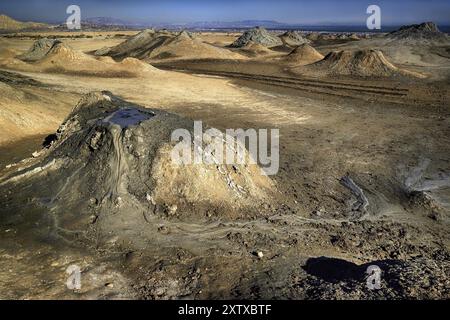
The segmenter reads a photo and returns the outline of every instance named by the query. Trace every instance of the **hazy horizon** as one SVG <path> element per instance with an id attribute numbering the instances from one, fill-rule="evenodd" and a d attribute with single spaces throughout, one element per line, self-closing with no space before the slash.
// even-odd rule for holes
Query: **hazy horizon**
<path id="1" fill-rule="evenodd" d="M 340 1 L 320 0 L 313 1 L 307 0 L 302 1 L 286 0 L 273 1 L 263 0 L 247 0 L 243 1 L 231 0 L 218 0 L 214 1 L 198 0 L 179 0 L 155 1 L 133 0 L 125 1 L 113 0 L 109 1 L 101 0 L 58 1 L 54 0 L 18 0 L 0 3 L 0 12 L 18 20 L 54 23 L 63 21 L 67 18 L 66 7 L 74 3 L 81 7 L 82 19 L 97 17 L 109 17 L 135 23 L 150 24 L 168 23 L 177 24 L 210 21 L 231 22 L 249 20 L 271 20 L 288 24 L 319 26 L 324 25 L 364 25 L 367 18 L 366 9 L 370 4 L 380 5 L 383 25 L 397 25 L 430 21 L 443 25 L 450 25 L 450 2 L 442 0 L 426 1 L 415 0 L 409 1 L 402 0 L 392 1 L 369 1 L 347 0 Z"/>

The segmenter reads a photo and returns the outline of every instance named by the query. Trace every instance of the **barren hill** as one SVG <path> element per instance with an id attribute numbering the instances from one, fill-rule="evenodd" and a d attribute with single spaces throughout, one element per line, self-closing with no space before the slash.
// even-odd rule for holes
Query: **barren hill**
<path id="1" fill-rule="evenodd" d="M 13 31 L 27 29 L 37 29 L 48 28 L 49 26 L 50 25 L 44 23 L 28 22 L 23 22 L 15 20 L 10 17 L 3 14 L 1 14 L 0 17 L 0 30 L 9 30 Z"/>

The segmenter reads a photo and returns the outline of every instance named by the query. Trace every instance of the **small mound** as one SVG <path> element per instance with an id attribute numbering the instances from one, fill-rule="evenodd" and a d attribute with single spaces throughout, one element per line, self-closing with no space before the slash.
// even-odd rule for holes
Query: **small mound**
<path id="1" fill-rule="evenodd" d="M 304 37 L 307 39 L 311 41 L 315 41 L 318 40 L 320 34 L 316 32 L 313 32 L 308 34 Z"/>
<path id="2" fill-rule="evenodd" d="M 153 29 L 146 29 L 129 38 L 125 41 L 129 47 L 137 47 L 143 43 L 144 43 L 151 39 L 155 37 L 156 31 Z"/>
<path id="3" fill-rule="evenodd" d="M 353 33 L 348 37 L 348 38 L 352 40 L 359 40 L 361 39 L 357 34 Z"/>
<path id="4" fill-rule="evenodd" d="M 283 34 L 279 36 L 285 45 L 292 46 L 297 46 L 301 45 L 305 43 L 310 43 L 309 39 L 304 38 L 302 34 L 300 32 L 296 31 L 288 31 Z"/>
<path id="5" fill-rule="evenodd" d="M 264 55 L 272 54 L 275 52 L 270 49 L 260 44 L 250 41 L 244 47 L 240 48 L 240 51 L 247 55 L 255 57 L 257 56 Z"/>
<path id="6" fill-rule="evenodd" d="M 322 60 L 312 65 L 315 68 L 324 70 L 327 73 L 337 75 L 346 75 L 366 77 L 372 76 L 377 77 L 386 77 L 398 75 L 421 77 L 423 76 L 409 71 L 403 70 L 398 68 L 388 61 L 380 50 L 366 49 L 368 50 L 346 51 L 335 51 L 330 53 Z"/>
<path id="7" fill-rule="evenodd" d="M 88 56 L 80 52 L 74 50 L 69 46 L 59 41 L 54 44 L 52 48 L 47 52 L 43 58 L 38 60 L 41 64 L 49 63 L 57 65 L 61 65 L 73 62 L 83 60 L 87 60 Z"/>
<path id="8" fill-rule="evenodd" d="M 318 35 L 317 40 L 327 41 L 332 40 L 336 40 L 337 38 L 337 36 L 333 34 L 325 33 L 323 33 Z"/>
<path id="9" fill-rule="evenodd" d="M 321 60 L 325 57 L 323 55 L 314 49 L 314 48 L 307 44 L 304 44 L 299 46 L 289 53 L 285 58 L 285 60 L 291 63 L 295 63 L 297 65 L 305 65 L 313 63 Z"/>
<path id="10" fill-rule="evenodd" d="M 17 58 L 23 61 L 30 62 L 38 61 L 39 60 L 44 58 L 49 52 L 55 46 L 61 43 L 59 40 L 52 39 L 48 39 L 44 38 L 45 39 L 40 39 L 34 42 L 27 52 L 23 54 L 18 56 Z"/>
<path id="11" fill-rule="evenodd" d="M 450 40 L 448 36 L 440 31 L 435 23 L 431 22 L 425 22 L 425 23 L 403 26 L 397 30 L 392 32 L 386 36 L 389 38 L 397 40 L 406 41 L 410 41 L 429 42 L 446 43 Z"/>
<path id="12" fill-rule="evenodd" d="M 148 63 L 143 62 L 140 60 L 133 58 L 126 58 L 119 63 L 117 63 L 121 66 L 130 71 L 134 71 L 138 72 L 145 71 L 156 72 L 161 71 Z"/>
<path id="13" fill-rule="evenodd" d="M 278 46 L 283 44 L 282 40 L 278 37 L 271 34 L 263 27 L 256 27 L 246 31 L 234 42 L 229 47 L 239 48 L 247 46 L 251 42 L 262 45 L 267 47 L 271 47 Z"/>
<path id="14" fill-rule="evenodd" d="M 177 36 L 178 39 L 193 39 L 195 38 L 193 34 L 188 31 L 184 30 L 180 32 Z"/>

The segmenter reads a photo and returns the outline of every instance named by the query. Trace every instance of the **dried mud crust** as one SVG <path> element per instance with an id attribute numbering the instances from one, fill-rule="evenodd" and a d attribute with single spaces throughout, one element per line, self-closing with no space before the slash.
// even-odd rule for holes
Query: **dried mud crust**
<path id="1" fill-rule="evenodd" d="M 424 232 L 406 225 L 400 225 L 386 221 L 333 224 L 324 222 L 312 223 L 297 223 L 285 216 L 275 217 L 266 222 L 279 232 L 264 232 L 264 222 L 255 222 L 239 230 L 237 224 L 231 224 L 220 249 L 211 247 L 202 254 L 197 250 L 178 247 L 164 252 L 155 250 L 152 260 L 142 251 L 127 252 L 124 267 L 133 270 L 134 288 L 141 297 L 148 299 L 170 299 L 184 297 L 200 299 L 240 299 L 244 297 L 250 299 L 433 299 L 448 298 L 449 294 L 447 273 L 449 268 L 448 253 L 442 244 L 423 244 Z M 381 290 L 371 290 L 366 287 L 367 267 L 376 264 L 381 270 Z M 164 230 L 168 237 L 176 237 L 175 232 Z M 342 249 L 342 254 L 336 254 L 337 247 Z M 334 252 L 333 256 L 327 256 L 325 252 Z M 403 239 L 400 245 L 396 244 L 399 238 Z M 145 270 L 140 269 L 142 265 L 146 265 Z"/>

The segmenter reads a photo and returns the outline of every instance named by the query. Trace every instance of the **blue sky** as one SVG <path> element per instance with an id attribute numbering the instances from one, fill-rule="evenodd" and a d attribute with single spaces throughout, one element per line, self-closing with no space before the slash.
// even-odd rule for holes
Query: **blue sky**
<path id="1" fill-rule="evenodd" d="M 274 20 L 281 22 L 310 25 L 357 24 L 364 24 L 367 17 L 366 9 L 369 4 L 376 4 L 381 7 L 383 24 L 392 25 L 430 21 L 450 25 L 450 0 L 385 0 L 381 1 L 347 0 L 336 1 L 326 0 L 146 0 L 9 0 L 0 0 L 0 13 L 6 14 L 20 20 L 29 20 L 51 22 L 65 21 L 67 15 L 64 11 L 69 4 L 78 4 L 81 8 L 82 17 L 96 17 L 101 16 L 118 18 L 130 21 L 150 23 L 166 22 L 171 23 L 180 23 L 202 21 Z"/>

